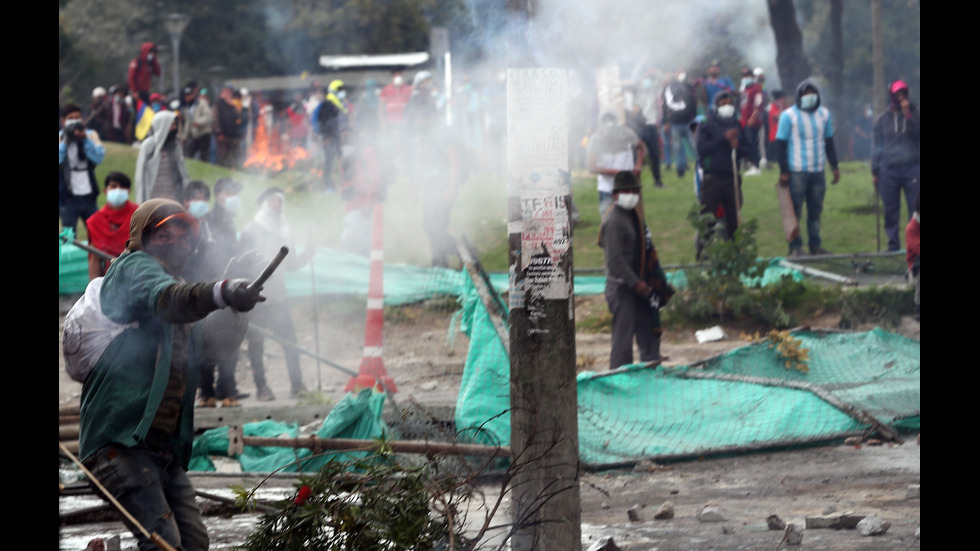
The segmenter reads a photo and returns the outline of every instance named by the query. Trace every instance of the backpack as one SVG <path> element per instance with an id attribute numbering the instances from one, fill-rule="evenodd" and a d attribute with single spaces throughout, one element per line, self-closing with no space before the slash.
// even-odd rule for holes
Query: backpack
<path id="1" fill-rule="evenodd" d="M 67 373 L 74 380 L 83 384 L 113 339 L 128 328 L 139 326 L 138 322 L 122 324 L 113 321 L 103 314 L 100 301 L 100 291 L 103 277 L 98 277 L 90 281 L 83 295 L 79 298 L 66 315 L 62 337 L 62 349 Z"/>

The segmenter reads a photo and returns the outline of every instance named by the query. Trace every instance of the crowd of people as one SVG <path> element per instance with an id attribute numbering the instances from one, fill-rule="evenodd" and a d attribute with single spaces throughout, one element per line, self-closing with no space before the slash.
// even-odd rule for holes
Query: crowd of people
<path id="1" fill-rule="evenodd" d="M 502 154 L 505 79 L 479 90 L 464 75 L 450 100 L 428 70 L 417 71 L 409 82 L 403 70 L 392 70 L 389 83 L 366 82 L 355 99 L 340 78 L 294 94 L 292 103 L 277 112 L 258 93 L 223 85 L 213 106 L 206 91 L 191 80 L 170 100 L 152 89 L 161 71 L 153 42 L 145 42 L 130 65 L 125 84 L 96 88 L 88 110 L 72 102 L 61 106 L 59 137 L 59 215 L 64 228 L 86 227 L 90 248 L 89 277 L 101 282 L 102 312 L 115 323 L 135 325 L 115 338 L 82 388 L 80 459 L 122 504 L 132 506 L 143 526 L 181 549 L 207 549 L 208 539 L 187 476 L 194 407 L 239 406 L 236 373 L 241 345 L 245 341 L 259 401 L 275 399 L 264 372 L 264 340 L 270 335 L 282 344 L 293 397 L 306 393 L 292 321 L 286 305 L 283 273 L 314 261 L 313 236 L 298 235 L 286 216 L 286 192 L 273 186 L 258 194 L 258 213 L 239 230 L 234 219 L 240 210 L 242 183 L 221 177 L 211 185 L 190 178 L 185 161 L 193 159 L 241 169 L 259 129 L 286 146 L 315 149 L 323 172 L 319 190 L 340 193 L 347 205 L 341 247 L 368 257 L 371 213 L 393 181 L 404 179 L 419 198 L 433 266 L 447 267 L 456 248 L 447 228 L 457 191 L 475 169 L 499 166 L 500 160 L 484 165 L 480 159 Z M 829 164 L 834 185 L 840 180 L 833 118 L 813 80 L 802 81 L 793 93 L 766 89 L 763 70 L 744 69 L 737 87 L 714 61 L 704 76 L 692 80 L 682 67 L 667 75 L 651 69 L 640 80 L 622 82 L 622 120 L 614 112 L 590 113 L 572 121 L 570 140 L 570 164 L 596 175 L 606 273 L 606 300 L 612 316 L 611 370 L 633 362 L 634 338 L 643 362 L 662 361 L 660 310 L 675 291 L 667 282 L 641 208 L 640 175 L 649 164 L 655 188 L 664 187 L 660 166 L 682 177 L 691 170 L 702 214 L 715 215 L 712 230 L 731 240 L 739 224 L 742 178 L 778 168 L 779 185 L 787 187 L 797 219 L 806 214 L 806 237 L 810 255 L 830 254 L 822 245 L 820 221 Z M 911 218 L 906 229 L 909 269 L 919 298 L 919 113 L 904 82 L 897 81 L 890 86 L 889 108 L 868 126 L 872 180 L 884 203 L 888 250 L 900 250 L 901 200 L 903 192 Z M 132 176 L 113 170 L 99 186 L 94 171 L 106 155 L 103 140 L 139 147 Z M 293 251 L 280 268 L 258 287 L 252 284 L 283 245 Z M 788 256 L 804 255 L 803 234 L 788 243 Z M 150 543 L 134 523 L 131 527 L 143 547 Z M 572 94 L 570 106 L 587 105 Z M 698 257 L 706 237 L 698 238 Z"/>
<path id="2" fill-rule="evenodd" d="M 720 64 L 714 60 L 703 77 L 691 80 L 683 67 L 665 76 L 654 68 L 647 71 L 639 88 L 634 81 L 622 81 L 622 117 L 611 110 L 598 114 L 598 123 L 587 137 L 586 167 L 596 178 L 602 224 L 599 243 L 604 249 L 607 305 L 612 315 L 613 344 L 610 356 L 610 370 L 633 362 L 633 340 L 640 349 L 640 362 L 663 361 L 659 353 L 659 311 L 669 298 L 669 285 L 659 279 L 659 265 L 645 261 L 657 254 L 642 215 L 638 181 L 646 159 L 650 160 L 655 189 L 663 186 L 659 166 L 661 159 L 668 171 L 672 164 L 681 178 L 694 163 L 695 194 L 704 215 L 713 220 L 706 231 L 696 236 L 696 257 L 701 261 L 706 243 L 714 233 L 732 241 L 739 224 L 742 204 L 742 177 L 758 176 L 768 169 L 778 169 L 778 185 L 787 191 L 800 230 L 788 239 L 787 257 L 832 254 L 822 245 L 821 222 L 829 164 L 832 186 L 840 181 L 839 159 L 835 137 L 835 117 L 823 101 L 817 83 L 809 78 L 798 84 L 794 93 L 766 89 L 763 69 L 742 69 L 739 86 L 723 75 Z M 909 218 L 905 227 L 909 279 L 915 284 L 916 317 L 919 309 L 919 113 L 903 80 L 890 84 L 888 109 L 871 122 L 872 113 L 866 111 L 860 124 L 867 147 L 873 185 L 884 206 L 884 223 L 888 251 L 900 251 L 901 210 L 903 193 Z M 653 83 L 658 76 L 664 81 L 659 90 Z"/>

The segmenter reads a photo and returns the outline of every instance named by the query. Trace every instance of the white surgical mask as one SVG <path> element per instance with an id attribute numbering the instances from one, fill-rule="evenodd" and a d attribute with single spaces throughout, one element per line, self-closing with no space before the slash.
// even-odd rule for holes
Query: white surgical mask
<path id="1" fill-rule="evenodd" d="M 395 76 L 393 80 L 393 83 L 397 86 L 401 86 L 404 82 L 404 80 L 402 76 Z"/>
<path id="2" fill-rule="evenodd" d="M 620 207 L 625 209 L 630 210 L 634 209 L 637 205 L 639 203 L 640 195 L 635 193 L 620 193 L 616 200 L 616 204 Z"/>
<path id="3" fill-rule="evenodd" d="M 800 106 L 802 109 L 809 110 L 816 108 L 818 95 L 813 93 L 809 93 L 802 96 L 800 100 Z"/>
<path id="4" fill-rule="evenodd" d="M 346 92 L 345 90 L 341 90 L 337 92 L 336 95 L 339 99 L 345 99 L 346 97 Z"/>
<path id="5" fill-rule="evenodd" d="M 121 188 L 114 188 L 116 189 L 111 189 L 106 192 L 107 202 L 114 207 L 120 207 L 127 201 L 129 194 L 128 190 Z"/>
<path id="6" fill-rule="evenodd" d="M 188 212 L 196 218 L 200 219 L 207 213 L 209 208 L 207 201 L 191 201 L 189 205 Z"/>
<path id="7" fill-rule="evenodd" d="M 234 215 L 238 210 L 241 204 L 241 196 L 234 196 L 226 197 L 224 201 L 224 208 Z"/>
<path id="8" fill-rule="evenodd" d="M 722 105 L 717 108 L 717 110 L 719 117 L 727 119 L 732 117 L 734 115 L 735 109 L 734 105 Z"/>
<path id="9" fill-rule="evenodd" d="M 685 82 L 687 76 L 686 73 L 681 72 L 677 77 L 677 81 L 680 82 Z"/>

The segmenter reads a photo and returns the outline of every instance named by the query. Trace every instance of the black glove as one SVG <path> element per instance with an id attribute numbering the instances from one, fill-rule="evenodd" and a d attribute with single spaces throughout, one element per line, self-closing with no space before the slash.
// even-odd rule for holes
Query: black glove
<path id="1" fill-rule="evenodd" d="M 251 290 L 248 287 L 251 282 L 245 279 L 230 279 L 224 281 L 221 288 L 221 296 L 228 306 L 237 311 L 242 312 L 246 312 L 252 310 L 256 303 L 266 301 L 265 297 L 260 295 L 262 288 Z"/>

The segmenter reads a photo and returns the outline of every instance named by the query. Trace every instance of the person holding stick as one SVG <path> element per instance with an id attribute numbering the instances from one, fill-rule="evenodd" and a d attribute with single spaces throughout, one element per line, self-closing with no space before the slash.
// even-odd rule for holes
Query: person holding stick
<path id="1" fill-rule="evenodd" d="M 251 321 L 261 331 L 249 331 L 247 338 L 248 343 L 247 350 L 257 391 L 257 399 L 261 401 L 271 401 L 275 399 L 275 395 L 267 383 L 264 368 L 264 348 L 265 336 L 261 330 L 268 331 L 281 339 L 291 386 L 291 396 L 295 397 L 308 391 L 303 381 L 299 354 L 296 347 L 296 336 L 286 298 L 285 281 L 280 272 L 269 279 L 267 289 L 270 300 L 259 307 L 251 315 Z M 241 250 L 254 251 L 262 258 L 269 258 L 284 246 L 292 250 L 294 238 L 285 214 L 285 196 L 282 188 L 270 187 L 258 196 L 259 211 L 241 233 Z M 315 249 L 310 243 L 301 254 L 290 258 L 284 266 L 285 270 L 292 271 L 300 269 L 312 260 Z"/>
<path id="2" fill-rule="evenodd" d="M 241 279 L 185 283 L 179 276 L 198 238 L 197 222 L 178 202 L 160 198 L 146 201 L 134 211 L 130 224 L 130 237 L 121 256 L 110 265 L 101 287 L 101 307 L 105 316 L 119 324 L 139 323 L 123 331 L 111 342 L 83 384 L 80 411 L 79 457 L 96 481 L 96 493 L 106 499 L 102 487 L 137 520 L 123 519 L 143 550 L 155 548 L 147 530 L 177 549 L 207 551 L 209 538 L 196 503 L 195 491 L 187 475 L 193 440 L 194 401 L 201 367 L 240 345 L 248 323 L 237 313 L 251 310 L 265 298 L 250 280 Z"/>
<path id="3" fill-rule="evenodd" d="M 745 139 L 745 132 L 736 116 L 733 93 L 723 89 L 715 95 L 715 104 L 697 129 L 696 136 L 698 163 L 703 172 L 700 197 L 701 214 L 711 213 L 724 224 L 723 232 L 726 239 L 733 239 L 739 221 L 738 214 L 741 204 L 741 178 L 737 171 L 742 159 L 750 157 L 750 141 Z M 703 248 L 710 238 L 710 233 L 715 230 L 716 224 L 709 228 L 709 234 L 699 236 L 697 244 L 697 258 L 700 259 Z"/>

